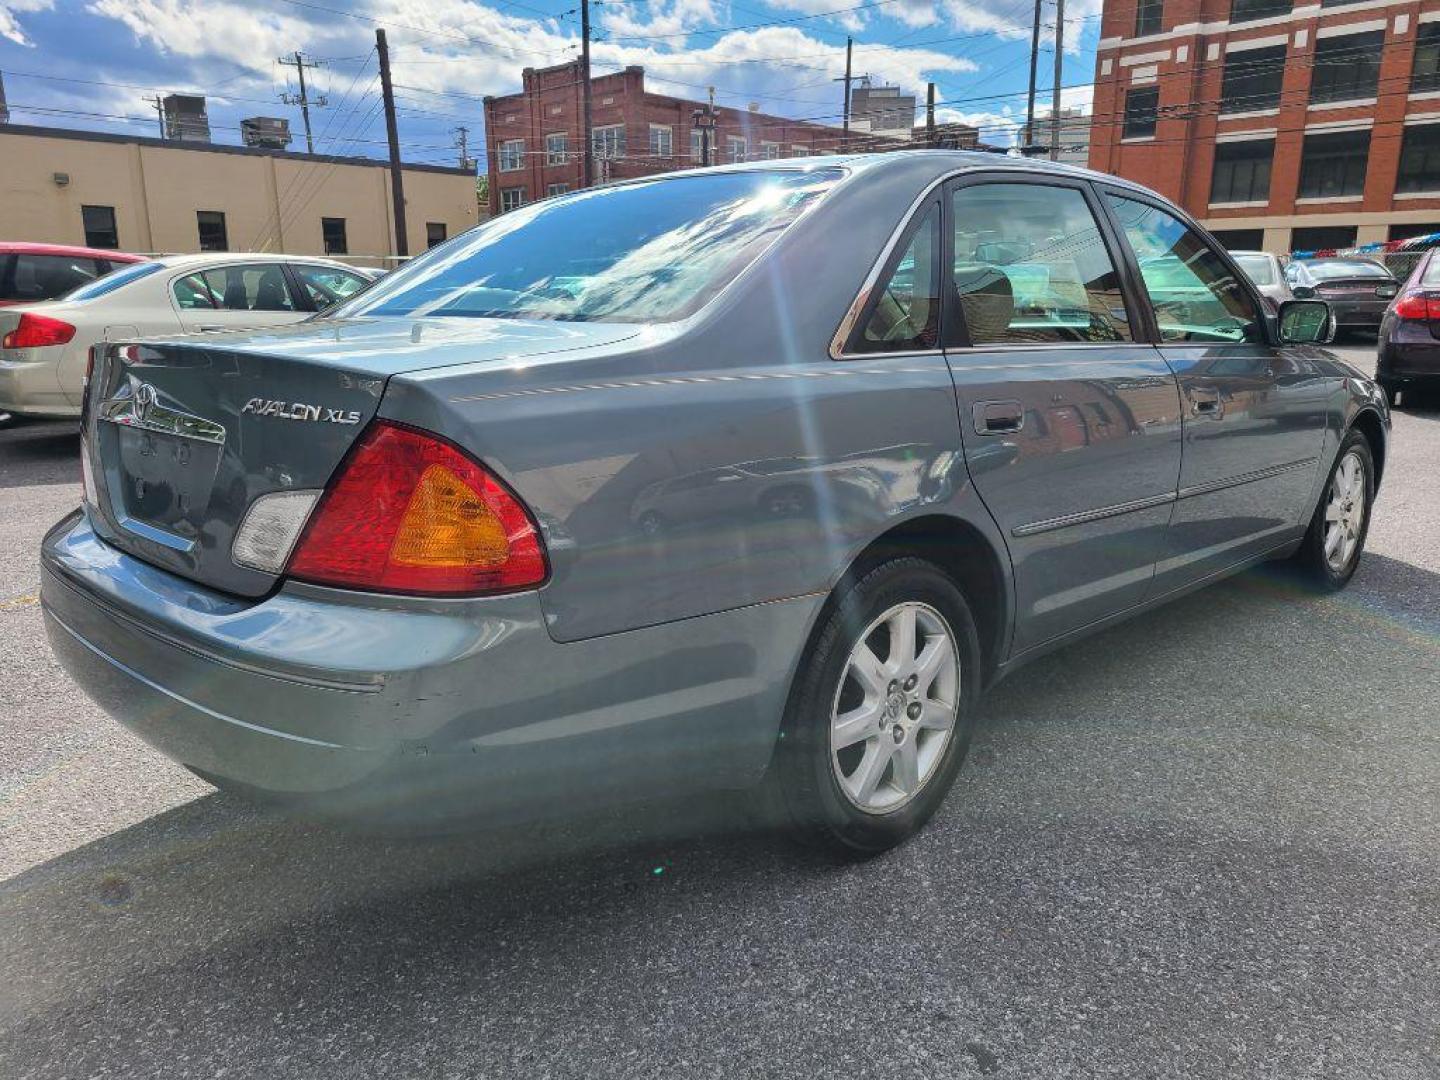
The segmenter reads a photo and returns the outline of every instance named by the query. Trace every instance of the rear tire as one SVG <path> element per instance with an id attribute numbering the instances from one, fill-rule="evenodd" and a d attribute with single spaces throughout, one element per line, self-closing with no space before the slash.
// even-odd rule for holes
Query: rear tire
<path id="1" fill-rule="evenodd" d="M 980 676 L 980 655 L 975 621 L 957 585 L 930 562 L 906 556 L 881 564 L 848 588 L 826 618 L 802 660 L 791 693 L 768 783 L 782 823 L 800 840 L 847 858 L 864 858 L 894 847 L 920 829 L 942 803 L 967 753 L 973 733 Z"/>
<path id="2" fill-rule="evenodd" d="M 1306 534 L 1294 558 L 1297 566 L 1310 582 L 1326 592 L 1337 591 L 1347 585 L 1358 565 L 1367 535 L 1375 489 L 1375 476 L 1373 455 L 1367 439 L 1359 430 L 1351 429 L 1345 436 Z"/>

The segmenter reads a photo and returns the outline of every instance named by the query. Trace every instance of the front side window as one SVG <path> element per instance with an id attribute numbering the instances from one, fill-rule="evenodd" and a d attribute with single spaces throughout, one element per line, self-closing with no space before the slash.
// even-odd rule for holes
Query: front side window
<path id="1" fill-rule="evenodd" d="M 337 218 L 321 218 L 323 247 L 324 253 L 332 255 L 338 254 L 342 255 L 348 253 L 348 248 L 345 219 Z"/>
<path id="2" fill-rule="evenodd" d="M 1159 89 L 1156 87 L 1129 90 L 1126 95 L 1125 104 L 1125 116 L 1123 134 L 1124 138 L 1150 137 L 1156 134 Z"/>
<path id="3" fill-rule="evenodd" d="M 1404 130 L 1397 182 L 1396 192 L 1440 191 L 1440 124 L 1408 125 Z"/>
<path id="4" fill-rule="evenodd" d="M 932 206 L 916 228 L 909 242 L 875 294 L 860 330 L 850 347 L 853 352 L 878 353 L 902 351 L 933 350 L 939 348 L 940 292 L 938 281 L 940 232 L 938 207 Z"/>
<path id="5" fill-rule="evenodd" d="M 1315 45 L 1310 101 L 1315 102 L 1332 102 L 1372 98 L 1376 96 L 1384 35 L 1382 31 L 1320 38 Z"/>
<path id="6" fill-rule="evenodd" d="M 1270 181 L 1274 152 L 1274 141 L 1268 139 L 1218 143 L 1213 167 L 1210 204 L 1268 202 Z"/>
<path id="7" fill-rule="evenodd" d="M 818 201 L 841 176 L 839 170 L 774 170 L 721 174 L 692 173 L 581 191 L 565 199 L 539 201 L 497 218 L 442 247 L 415 258 L 343 308 L 346 315 L 413 317 L 525 318 L 576 321 L 663 322 L 681 319 L 696 311 L 762 253 L 801 213 Z"/>
<path id="8" fill-rule="evenodd" d="M 1220 109 L 1221 114 L 1266 110 L 1279 107 L 1286 55 L 1286 46 L 1278 46 L 1229 52 L 1225 57 L 1222 81 Z"/>
<path id="9" fill-rule="evenodd" d="M 568 160 L 568 134 L 563 133 L 552 133 L 546 136 L 546 163 L 550 166 L 565 165 Z"/>
<path id="10" fill-rule="evenodd" d="M 1325 198 L 1363 195 L 1371 133 L 1367 130 L 1307 134 L 1304 138 L 1299 193 L 1301 198 Z"/>
<path id="11" fill-rule="evenodd" d="M 671 127 L 662 125 L 651 125 L 649 129 L 649 152 L 652 157 L 661 158 L 669 158 L 673 156 L 673 132 Z"/>
<path id="12" fill-rule="evenodd" d="M 295 310 L 295 305 L 286 281 L 282 264 L 238 265 L 205 270 L 202 275 L 206 289 L 219 309 L 231 311 L 283 312 Z"/>
<path id="13" fill-rule="evenodd" d="M 1410 86 L 1410 92 L 1422 92 L 1440 90 L 1440 22 L 1429 22 L 1418 25 Z"/>
<path id="14" fill-rule="evenodd" d="M 83 225 L 86 245 L 93 248 L 106 249 L 118 249 L 119 245 L 114 206 L 91 206 L 87 205 L 81 207 Z"/>
<path id="15" fill-rule="evenodd" d="M 301 284 L 316 310 L 324 311 L 342 300 L 354 295 L 370 283 L 359 275 L 338 268 L 303 264 L 296 264 L 293 268 Z"/>
<path id="16" fill-rule="evenodd" d="M 525 144 L 523 140 L 508 140 L 501 143 L 498 158 L 499 172 L 520 171 L 524 165 L 524 158 Z"/>
<path id="17" fill-rule="evenodd" d="M 1195 231 L 1169 212 L 1125 197 L 1107 193 L 1107 199 L 1138 262 L 1144 286 L 1152 306 L 1162 341 L 1173 343 L 1254 343 L 1263 341 L 1259 316 L 1248 293 L 1220 256 Z"/>
<path id="18" fill-rule="evenodd" d="M 197 212 L 197 221 L 199 250 L 203 252 L 221 252 L 228 251 L 228 240 L 225 216 L 223 212 L 202 210 Z"/>
<path id="19" fill-rule="evenodd" d="M 1050 342 L 1084 343 L 1129 341 L 1132 335 L 1116 269 L 1087 200 L 1079 189 L 1035 184 L 992 183 L 959 188 L 953 194 L 954 248 L 953 276 L 970 344 Z"/>
<path id="20" fill-rule="evenodd" d="M 623 124 L 592 128 L 592 153 L 596 160 L 614 160 L 624 156 L 626 150 L 625 129 Z"/>
<path id="21" fill-rule="evenodd" d="M 520 208 L 524 203 L 524 188 L 520 187 L 500 189 L 500 208 L 502 212 L 512 211 Z"/>
<path id="22" fill-rule="evenodd" d="M 1135 36 L 1143 36 L 1160 33 L 1162 26 L 1163 0 L 1138 0 L 1136 8 L 1136 15 Z"/>

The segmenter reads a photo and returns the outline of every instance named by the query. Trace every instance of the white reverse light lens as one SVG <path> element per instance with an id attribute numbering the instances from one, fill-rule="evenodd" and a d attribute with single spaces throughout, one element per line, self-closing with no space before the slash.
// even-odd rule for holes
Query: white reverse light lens
<path id="1" fill-rule="evenodd" d="M 238 565 L 272 574 L 279 574 L 284 568 L 313 507 L 321 494 L 321 490 L 298 490 L 272 493 L 261 497 L 251 504 L 232 544 L 232 561 Z"/>

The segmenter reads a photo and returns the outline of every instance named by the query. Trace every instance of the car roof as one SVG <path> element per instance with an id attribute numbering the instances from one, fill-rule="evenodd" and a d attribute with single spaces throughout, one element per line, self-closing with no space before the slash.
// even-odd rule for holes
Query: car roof
<path id="1" fill-rule="evenodd" d="M 256 264 L 299 262 L 328 266 L 352 271 L 365 275 L 373 272 L 366 268 L 350 266 L 325 257 L 292 253 L 250 252 L 215 252 L 156 256 L 153 260 L 168 268 L 179 269 L 202 269 L 239 263 Z"/>
<path id="2" fill-rule="evenodd" d="M 136 262 L 145 261 L 146 256 L 113 250 L 67 245 L 26 242 L 13 242 L 0 241 L 0 254 L 23 254 L 97 258 L 120 262 Z"/>

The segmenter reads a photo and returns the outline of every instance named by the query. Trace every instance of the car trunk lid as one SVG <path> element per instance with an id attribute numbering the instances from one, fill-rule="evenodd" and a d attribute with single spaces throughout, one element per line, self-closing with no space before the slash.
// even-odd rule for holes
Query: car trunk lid
<path id="1" fill-rule="evenodd" d="M 169 571 L 233 594 L 255 598 L 273 589 L 277 576 L 237 564 L 231 556 L 236 534 L 253 500 L 272 492 L 322 490 L 360 433 L 378 411 L 387 380 L 393 374 L 454 364 L 503 360 L 611 342 L 635 334 L 635 326 L 593 326 L 577 332 L 574 324 L 442 327 L 405 320 L 384 320 L 389 325 L 333 326 L 322 320 L 302 329 L 205 335 L 98 348 L 86 395 L 82 451 L 86 473 L 86 496 L 96 530 L 110 544 Z"/>

